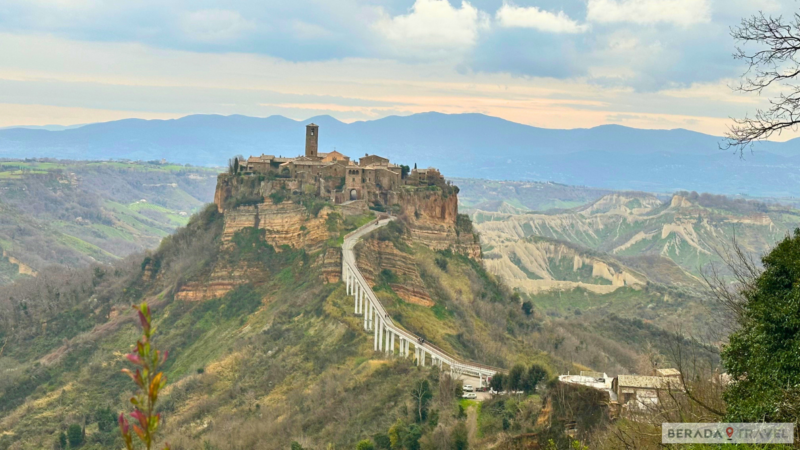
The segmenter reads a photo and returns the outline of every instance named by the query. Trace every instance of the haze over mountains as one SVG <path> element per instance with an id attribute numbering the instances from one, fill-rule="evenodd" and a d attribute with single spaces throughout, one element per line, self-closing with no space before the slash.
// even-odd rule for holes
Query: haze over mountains
<path id="1" fill-rule="evenodd" d="M 743 157 L 718 149 L 721 138 L 685 130 L 645 130 L 609 125 L 588 129 L 559 130 L 537 128 L 479 114 L 456 114 L 424 113 L 404 117 L 394 116 L 377 120 L 347 124 L 328 116 L 319 116 L 298 122 L 281 116 L 262 118 L 242 116 L 194 115 L 174 120 L 149 120 L 129 119 L 55 131 L 40 129 L 19 128 L 0 130 L 0 158 L 49 157 L 69 159 L 117 159 L 150 160 L 165 158 L 173 162 L 212 166 L 224 165 L 230 156 L 256 154 L 296 155 L 302 152 L 298 137 L 303 135 L 305 123 L 313 122 L 321 126 L 320 151 L 336 150 L 354 157 L 368 153 L 439 168 L 449 176 L 506 180 L 542 180 L 612 189 L 669 192 L 683 190 L 756 196 L 787 197 L 799 192 L 800 182 L 794 175 L 800 167 L 800 140 L 760 143 Z"/>

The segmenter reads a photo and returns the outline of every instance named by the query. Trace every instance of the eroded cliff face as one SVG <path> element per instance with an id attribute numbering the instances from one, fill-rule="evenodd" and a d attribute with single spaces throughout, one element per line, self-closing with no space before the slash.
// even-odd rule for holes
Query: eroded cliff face
<path id="1" fill-rule="evenodd" d="M 396 282 L 389 283 L 389 285 L 398 296 L 407 302 L 429 307 L 435 304 L 425 289 L 424 285 L 412 256 L 398 250 L 392 242 L 369 239 L 357 247 L 357 264 L 364 277 L 371 286 L 378 284 L 381 272 L 385 270 L 391 271 L 397 278 Z"/>
<path id="2" fill-rule="evenodd" d="M 472 231 L 471 224 L 467 227 L 459 226 L 457 188 L 453 188 L 454 192 L 446 193 L 440 190 L 414 189 L 403 189 L 393 193 L 389 197 L 389 203 L 399 205 L 401 213 L 401 218 L 407 226 L 412 239 L 434 250 L 451 250 L 477 260 L 481 257 L 480 245 L 475 235 Z"/>
<path id="3" fill-rule="evenodd" d="M 316 216 L 311 215 L 304 206 L 285 201 L 277 205 L 268 199 L 265 203 L 237 207 L 229 210 L 224 214 L 225 220 L 223 235 L 223 242 L 229 243 L 237 231 L 250 227 L 266 230 L 265 237 L 267 242 L 278 250 L 284 245 L 294 248 L 303 248 L 311 252 L 319 250 L 324 242 L 332 236 L 327 227 L 327 220 L 333 209 L 326 207 L 322 208 Z"/>

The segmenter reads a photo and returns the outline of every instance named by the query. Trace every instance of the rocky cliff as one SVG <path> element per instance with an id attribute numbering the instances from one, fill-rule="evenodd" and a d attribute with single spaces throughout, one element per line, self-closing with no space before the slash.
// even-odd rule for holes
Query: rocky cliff
<path id="1" fill-rule="evenodd" d="M 385 281 L 380 279 L 383 271 L 389 271 L 395 279 L 388 284 L 397 295 L 407 302 L 429 307 L 433 306 L 434 302 L 426 291 L 414 260 L 413 256 L 398 250 L 392 242 L 369 239 L 357 248 L 357 263 L 362 273 L 369 284 L 373 286 Z"/>
<path id="2" fill-rule="evenodd" d="M 465 216 L 459 221 L 457 187 L 448 185 L 445 189 L 438 188 L 432 189 L 401 189 L 389 196 L 389 203 L 398 205 L 401 212 L 401 218 L 408 228 L 411 237 L 414 241 L 419 242 L 434 250 L 451 250 L 474 259 L 480 259 L 481 255 L 480 244 L 472 229 L 470 220 Z"/>

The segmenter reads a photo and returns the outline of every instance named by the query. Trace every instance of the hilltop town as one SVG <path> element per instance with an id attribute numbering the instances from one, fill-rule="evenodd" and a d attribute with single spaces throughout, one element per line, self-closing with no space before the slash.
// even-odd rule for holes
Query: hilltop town
<path id="1" fill-rule="evenodd" d="M 388 158 L 366 154 L 356 162 L 336 150 L 326 153 L 319 153 L 319 126 L 312 123 L 306 126 L 305 147 L 304 155 L 296 157 L 286 157 L 270 155 L 251 156 L 245 160 L 234 159 L 234 172 L 249 175 L 261 174 L 273 178 L 286 180 L 286 185 L 303 192 L 312 192 L 334 204 L 340 204 L 352 201 L 363 200 L 372 205 L 386 205 L 389 200 L 389 193 L 403 186 L 416 187 L 437 186 L 443 189 L 450 186 L 436 168 L 419 169 L 391 163 Z"/>

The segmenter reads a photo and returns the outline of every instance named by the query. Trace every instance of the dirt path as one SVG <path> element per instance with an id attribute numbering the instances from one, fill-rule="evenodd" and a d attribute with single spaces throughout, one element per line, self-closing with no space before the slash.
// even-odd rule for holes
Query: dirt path
<path id="1" fill-rule="evenodd" d="M 467 411 L 467 418 L 466 422 L 468 431 L 468 439 L 470 448 L 475 448 L 478 438 L 478 413 L 477 409 L 478 403 L 470 405 Z"/>

